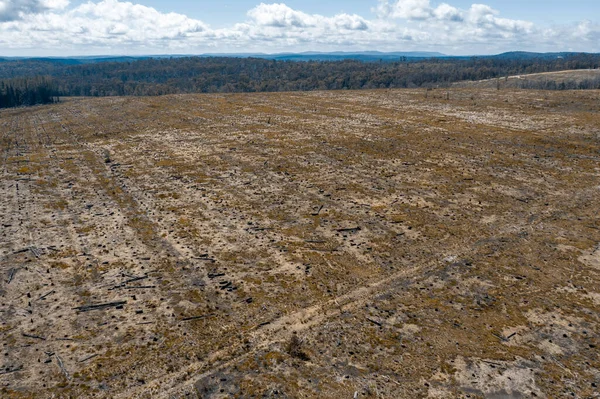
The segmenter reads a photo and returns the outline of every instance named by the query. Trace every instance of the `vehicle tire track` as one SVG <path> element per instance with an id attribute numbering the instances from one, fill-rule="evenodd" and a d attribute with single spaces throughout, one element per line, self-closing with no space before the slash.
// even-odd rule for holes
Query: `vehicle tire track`
<path id="1" fill-rule="evenodd" d="M 280 317 L 263 326 L 258 326 L 248 334 L 251 338 L 261 343 L 244 352 L 240 345 L 234 346 L 212 353 L 210 359 L 192 363 L 182 369 L 163 377 L 147 382 L 146 387 L 137 387 L 118 394 L 114 398 L 168 398 L 179 397 L 198 380 L 214 374 L 251 356 L 275 343 L 285 341 L 293 331 L 300 332 L 339 315 L 343 312 L 360 307 L 377 295 L 385 295 L 395 291 L 399 288 L 395 283 L 408 280 L 420 276 L 427 276 L 436 269 L 437 262 L 432 262 L 424 266 L 415 266 L 398 272 L 392 275 L 325 302 L 304 308 L 291 314 Z M 299 320 L 305 320 L 302 324 L 292 328 L 287 327 Z M 215 365 L 211 362 L 223 358 L 228 358 Z M 202 371 L 209 367 L 209 371 Z"/>

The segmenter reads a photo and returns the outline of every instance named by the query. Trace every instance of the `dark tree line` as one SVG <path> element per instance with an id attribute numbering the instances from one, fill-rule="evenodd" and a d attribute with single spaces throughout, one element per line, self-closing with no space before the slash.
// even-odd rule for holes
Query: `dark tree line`
<path id="1" fill-rule="evenodd" d="M 21 106 L 28 106 L 40 104 L 47 104 L 56 102 L 59 100 L 57 87 L 52 78 L 44 77 L 34 77 L 32 78 L 17 78 L 5 80 L 0 80 L 0 108 L 5 108 Z"/>
<path id="2" fill-rule="evenodd" d="M 600 54 L 572 54 L 561 56 L 522 57 L 517 53 L 491 57 L 414 59 L 406 58 L 395 61 L 366 62 L 355 60 L 331 61 L 285 61 L 256 58 L 201 57 L 146 59 L 88 63 L 75 65 L 46 60 L 25 60 L 0 62 L 0 78 L 23 76 L 47 75 L 52 77 L 60 96 L 107 96 L 158 95 L 180 93 L 251 92 L 396 88 L 445 87 L 455 82 L 500 78 L 505 76 L 576 69 L 595 69 L 600 67 Z M 548 89 L 577 88 L 594 88 L 593 82 L 588 82 L 577 87 L 566 84 L 553 86 L 549 83 L 543 87 Z"/>
<path id="3" fill-rule="evenodd" d="M 95 96 L 156 95 L 178 93 L 253 92 L 394 88 L 405 88 L 447 86 L 457 81 L 489 79 L 511 75 L 572 69 L 593 68 L 600 66 L 600 56 L 581 55 L 565 59 L 435 59 L 412 62 L 392 62 L 370 63 L 351 60 L 339 61 L 317 61 L 301 62 L 235 58 L 203 58 L 149 59 L 132 62 L 88 64 L 64 68 L 57 76 L 60 94 L 68 96 Z"/>
<path id="4" fill-rule="evenodd" d="M 315 61 L 303 62 L 234 58 L 207 58 L 149 59 L 132 62 L 90 64 L 67 67 L 55 74 L 61 95 L 72 96 L 156 95 L 180 93 L 253 92 L 394 88 L 443 87 L 458 81 L 490 79 L 510 75 L 556 71 L 568 69 L 599 68 L 600 56 L 580 55 L 567 58 L 543 59 L 495 59 L 483 58 L 461 59 L 434 59 L 409 62 L 364 62 L 352 60 L 336 61 Z"/>

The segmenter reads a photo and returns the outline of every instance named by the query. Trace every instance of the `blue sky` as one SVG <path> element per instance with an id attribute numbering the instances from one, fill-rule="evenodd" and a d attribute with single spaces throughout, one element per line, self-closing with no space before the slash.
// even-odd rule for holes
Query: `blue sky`
<path id="1" fill-rule="evenodd" d="M 513 0 L 448 0 L 444 2 L 432 0 L 281 0 L 277 2 L 245 0 L 200 1 L 164 0 L 0 0 L 0 55 L 170 54 L 197 54 L 209 52 L 233 52 L 338 51 L 374 50 L 387 51 L 436 51 L 454 55 L 496 53 L 515 50 L 540 51 L 577 51 L 600 52 L 600 0 L 544 0 L 517 1 Z"/>
<path id="2" fill-rule="evenodd" d="M 526 19 L 533 22 L 544 24 L 553 24 L 575 22 L 587 19 L 594 15 L 600 18 L 600 0 L 575 0 L 571 1 L 559 0 L 517 0 L 467 1 L 445 1 L 455 7 L 467 9 L 474 3 L 484 3 L 500 11 L 504 17 L 515 19 Z M 164 12 L 173 11 L 186 14 L 192 17 L 207 20 L 216 25 L 223 26 L 240 21 L 250 9 L 257 5 L 261 1 L 245 0 L 224 0 L 216 2 L 202 1 L 190 1 L 176 0 L 172 1 L 158 0 L 143 1 L 143 4 L 151 6 Z M 301 10 L 308 13 L 327 15 L 333 15 L 337 13 L 355 13 L 366 17 L 372 15 L 371 9 L 376 6 L 375 2 L 366 0 L 328 0 L 289 0 L 283 2 L 292 8 Z M 440 1 L 431 3 L 436 4 L 443 3 Z"/>
<path id="3" fill-rule="evenodd" d="M 484 1 L 480 0 L 470 1 L 459 0 L 446 2 L 458 8 L 468 9 L 473 3 L 483 3 L 500 11 L 504 17 L 514 19 L 524 19 L 541 24 L 560 24 L 578 22 L 596 16 L 596 20 L 600 20 L 600 0 L 574 0 L 570 1 L 560 0 L 498 0 Z M 139 3 L 158 9 L 163 12 L 176 12 L 185 14 L 191 17 L 207 21 L 218 27 L 223 27 L 243 20 L 248 10 L 258 5 L 262 1 L 247 0 L 195 1 L 175 0 L 143 0 Z M 367 17 L 373 15 L 372 8 L 376 6 L 375 1 L 363 0 L 328 0 L 289 0 L 281 1 L 292 8 L 313 14 L 332 15 L 339 13 L 354 13 Z M 88 1 L 73 1 L 72 4 L 80 4 Z M 431 4 L 440 4 L 444 1 L 436 1 Z"/>

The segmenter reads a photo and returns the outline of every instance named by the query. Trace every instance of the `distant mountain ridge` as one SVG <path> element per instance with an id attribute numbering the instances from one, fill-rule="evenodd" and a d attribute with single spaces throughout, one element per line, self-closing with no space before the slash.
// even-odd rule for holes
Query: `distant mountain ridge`
<path id="1" fill-rule="evenodd" d="M 327 61 L 344 60 L 348 59 L 355 60 L 373 61 L 384 60 L 396 60 L 405 58 L 418 59 L 423 59 L 445 57 L 450 57 L 444 54 L 436 52 L 388 52 L 368 51 L 366 52 L 322 52 L 278 53 L 271 54 L 263 53 L 216 53 L 194 54 L 176 54 L 154 55 L 130 56 L 83 56 L 61 57 L 0 57 L 0 62 L 5 61 L 26 60 L 45 61 L 72 65 L 81 64 L 103 62 L 125 62 L 152 58 L 156 59 L 173 58 L 200 57 L 250 58 L 255 58 L 286 61 Z"/>
<path id="2" fill-rule="evenodd" d="M 250 58 L 248 57 L 278 60 L 303 61 L 317 61 L 322 60 L 326 61 L 343 60 L 347 59 L 375 61 L 380 60 L 395 60 L 405 58 L 416 58 L 420 59 L 431 58 L 448 57 L 447 55 L 436 52 L 382 52 L 376 51 L 354 52 L 314 52 L 286 53 L 266 54 L 262 53 L 234 54 L 206 54 L 203 56 L 235 57 Z"/>
<path id="3" fill-rule="evenodd" d="M 517 51 L 503 53 L 495 55 L 479 55 L 459 56 L 447 55 L 442 53 L 417 51 L 409 52 L 381 52 L 377 51 L 347 52 L 340 51 L 334 52 L 317 52 L 309 51 L 297 53 L 276 53 L 272 54 L 260 53 L 222 53 L 155 55 L 129 56 L 108 56 L 104 55 L 92 56 L 46 57 L 0 57 L 0 62 L 22 60 L 41 61 L 69 65 L 73 65 L 104 62 L 130 62 L 145 59 L 153 59 L 199 57 L 257 58 L 281 61 L 332 61 L 355 60 L 368 62 L 409 60 L 414 61 L 436 58 L 445 59 L 463 59 L 480 58 L 514 60 L 541 59 L 549 59 L 567 57 L 577 54 L 585 54 L 587 53 L 567 52 L 541 53 Z"/>

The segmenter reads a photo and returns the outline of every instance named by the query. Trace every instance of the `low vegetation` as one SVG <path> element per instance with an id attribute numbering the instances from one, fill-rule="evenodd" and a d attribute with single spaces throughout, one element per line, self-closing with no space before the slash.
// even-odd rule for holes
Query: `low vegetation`
<path id="1" fill-rule="evenodd" d="M 377 90 L 320 92 L 169 95 L 154 97 L 69 98 L 56 105 L 0 110 L 0 344 L 0 397 L 8 399 L 45 397 L 68 398 L 374 398 L 595 397 L 600 383 L 600 168 L 600 92 L 449 89 L 439 90 Z"/>
<path id="2" fill-rule="evenodd" d="M 456 83 L 452 85 L 453 87 L 474 88 L 494 88 L 498 90 L 507 89 L 552 90 L 600 90 L 600 69 L 585 69 L 583 70 L 572 70 L 529 74 L 509 76 L 502 78 L 490 79 L 478 81 L 465 81 Z"/>

